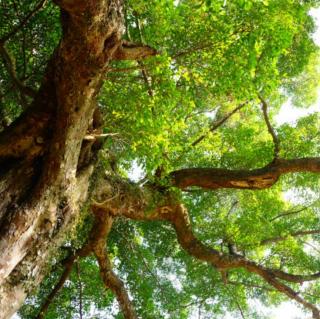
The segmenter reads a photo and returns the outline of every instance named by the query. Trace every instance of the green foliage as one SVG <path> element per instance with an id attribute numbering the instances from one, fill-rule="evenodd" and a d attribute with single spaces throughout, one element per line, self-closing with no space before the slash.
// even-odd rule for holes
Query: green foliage
<path id="1" fill-rule="evenodd" d="M 307 108 L 316 101 L 319 80 L 319 50 L 311 38 L 315 28 L 314 21 L 308 13 L 310 8 L 318 5 L 318 1 L 264 0 L 201 1 L 195 0 L 170 1 L 166 0 L 128 0 L 125 7 L 126 29 L 125 38 L 150 45 L 160 52 L 158 56 L 142 61 L 113 62 L 104 82 L 99 99 L 105 122 L 104 133 L 118 133 L 105 142 L 105 151 L 114 158 L 122 171 L 127 172 L 135 163 L 141 167 L 147 179 L 154 181 L 154 173 L 160 167 L 165 175 L 175 169 L 189 167 L 257 168 L 268 164 L 273 159 L 273 143 L 263 118 L 258 93 L 268 101 L 270 118 L 280 141 L 280 157 L 287 158 L 320 156 L 319 113 L 314 113 L 300 119 L 294 124 L 277 125 L 276 117 L 283 103 L 288 99 L 301 108 Z M 264 318 L 261 314 L 251 310 L 247 300 L 256 299 L 265 305 L 276 305 L 285 299 L 259 278 L 240 269 L 230 271 L 228 286 L 222 282 L 220 273 L 210 265 L 196 261 L 179 248 L 173 229 L 165 223 L 132 222 L 119 220 L 113 228 L 108 240 L 108 249 L 117 274 L 124 280 L 140 318 L 194 318 L 199 309 L 203 318 L 223 318 L 226 312 L 231 312 L 235 318 L 240 318 L 239 309 L 250 318 Z M 320 229 L 319 177 L 314 174 L 295 174 L 281 177 L 278 183 L 268 190 L 252 191 L 221 190 L 211 193 L 194 188 L 180 195 L 189 210 L 194 231 L 203 242 L 223 252 L 228 252 L 228 242 L 235 244 L 240 253 L 262 265 L 285 270 L 291 273 L 311 273 L 319 270 L 319 235 L 293 236 L 298 231 Z M 17 76 L 28 86 L 38 88 L 48 59 L 59 41 L 61 34 L 58 8 L 50 2 L 21 30 L 6 45 L 15 61 Z M 80 279 L 75 267 L 63 289 L 49 309 L 46 318 L 79 318 L 79 284 L 81 280 L 83 309 L 86 318 L 122 318 L 112 294 L 105 290 L 99 278 L 98 266 L 91 256 L 79 262 Z M 0 116 L 11 122 L 22 112 L 21 94 L 13 89 L 12 79 L 1 59 Z M 0 1 L 0 37 L 8 33 L 35 5 L 36 1 L 11 1 Z M 40 305 L 56 283 L 62 270 L 57 264 L 34 296 L 30 298 L 20 312 L 21 318 L 34 318 Z M 310 302 L 319 302 L 320 282 L 301 288 Z M 243 102 L 247 104 L 216 130 L 210 131 L 211 127 Z M 77 248 L 86 236 L 86 224 L 78 239 L 68 243 Z M 278 237 L 287 239 L 261 244 L 265 240 Z M 191 146 L 202 135 L 204 140 Z"/>

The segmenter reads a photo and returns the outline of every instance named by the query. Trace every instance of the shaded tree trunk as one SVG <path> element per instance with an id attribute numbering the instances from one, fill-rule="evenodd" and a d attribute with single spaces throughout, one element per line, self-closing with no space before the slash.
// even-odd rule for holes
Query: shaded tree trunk
<path id="1" fill-rule="evenodd" d="M 48 258 L 60 244 L 71 225 L 76 220 L 82 205 L 86 200 L 89 182 L 94 166 L 94 156 L 81 157 L 81 150 L 85 143 L 83 139 L 87 132 L 94 128 L 93 115 L 96 105 L 96 99 L 107 65 L 121 44 L 122 20 L 122 4 L 119 0 L 89 1 L 70 1 L 57 0 L 56 4 L 61 7 L 61 21 L 63 28 L 63 38 L 50 61 L 41 87 L 32 104 L 21 117 L 0 135 L 0 160 L 1 164 L 0 181 L 1 212 L 0 219 L 1 224 L 0 241 L 0 318 L 9 318 L 18 310 L 27 295 L 43 279 Z"/>

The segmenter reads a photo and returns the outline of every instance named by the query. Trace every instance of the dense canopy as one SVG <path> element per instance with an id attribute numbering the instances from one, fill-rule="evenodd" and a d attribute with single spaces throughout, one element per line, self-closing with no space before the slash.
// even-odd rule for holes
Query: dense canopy
<path id="1" fill-rule="evenodd" d="M 315 319 L 320 319 L 320 154 L 320 112 L 311 112 L 294 122 L 288 122 L 278 116 L 284 103 L 290 103 L 292 108 L 307 109 L 316 103 L 320 72 L 319 49 L 312 38 L 316 27 L 310 11 L 320 5 L 319 0 L 150 0 L 80 0 L 0 1 L 0 318 L 10 318 L 17 310 L 22 319 L 41 318 L 224 318 L 229 314 L 234 318 L 269 318 L 260 308 L 290 300 Z"/>

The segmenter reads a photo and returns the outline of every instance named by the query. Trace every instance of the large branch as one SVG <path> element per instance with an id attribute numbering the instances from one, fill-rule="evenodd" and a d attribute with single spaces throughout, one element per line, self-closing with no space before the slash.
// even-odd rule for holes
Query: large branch
<path id="1" fill-rule="evenodd" d="M 230 254 L 223 253 L 217 250 L 207 246 L 197 239 L 193 232 L 187 211 L 184 206 L 178 203 L 168 195 L 159 194 L 153 197 L 154 189 L 150 191 L 129 185 L 124 182 L 111 181 L 117 189 L 117 193 L 115 194 L 104 191 L 97 195 L 99 202 L 95 202 L 93 208 L 102 212 L 106 212 L 136 220 L 157 220 L 168 221 L 174 226 L 178 240 L 182 248 L 186 250 L 190 255 L 198 259 L 206 262 L 212 265 L 222 272 L 231 269 L 244 268 L 249 272 L 258 275 L 277 290 L 311 310 L 315 319 L 319 319 L 320 317 L 317 307 L 303 299 L 300 295 L 287 285 L 282 282 L 282 280 L 292 283 L 302 283 L 310 280 L 314 280 L 320 277 L 320 273 L 301 275 L 293 275 L 280 270 L 270 269 L 251 261 L 236 253 Z"/>
<path id="2" fill-rule="evenodd" d="M 175 228 L 180 245 L 191 255 L 199 259 L 207 262 L 222 270 L 237 268 L 244 268 L 248 271 L 258 275 L 280 292 L 285 294 L 290 298 L 296 301 L 313 312 L 313 318 L 318 319 L 320 318 L 320 313 L 317 307 L 303 299 L 297 292 L 279 280 L 280 279 L 291 282 L 296 282 L 301 283 L 310 280 L 314 280 L 320 277 L 320 273 L 312 275 L 293 275 L 280 271 L 266 268 L 246 259 L 242 256 L 238 255 L 226 255 L 201 243 L 193 234 L 187 210 L 181 205 L 175 207 L 174 214 L 167 214 L 167 220 L 171 221 Z"/>
<path id="3" fill-rule="evenodd" d="M 224 254 L 203 244 L 197 239 L 193 233 L 188 213 L 185 207 L 177 202 L 170 194 L 153 194 L 156 192 L 152 188 L 148 190 L 147 186 L 143 188 L 129 184 L 128 182 L 119 180 L 111 180 L 107 177 L 97 186 L 102 189 L 102 193 L 96 193 L 96 196 L 103 201 L 93 203 L 93 209 L 103 215 L 103 212 L 117 216 L 123 216 L 135 220 L 149 220 L 168 221 L 174 225 L 177 234 L 179 242 L 184 249 L 197 258 L 215 265 L 219 269 L 230 269 L 242 267 L 250 271 L 260 275 L 266 272 L 270 273 L 278 278 L 295 283 L 301 283 L 305 281 L 315 280 L 320 277 L 320 273 L 308 275 L 293 275 L 282 271 L 265 268 L 247 259 L 243 256 L 236 253 L 232 254 Z M 116 195 L 107 193 L 106 181 L 118 189 Z"/>
<path id="4" fill-rule="evenodd" d="M 94 208 L 93 211 L 95 215 L 95 225 L 92 230 L 93 236 L 96 239 L 91 239 L 92 243 L 92 249 L 97 259 L 99 265 L 100 273 L 102 279 L 107 289 L 109 289 L 115 294 L 120 307 L 123 314 L 126 319 L 135 319 L 138 317 L 136 315 L 128 294 L 123 283 L 115 273 L 112 269 L 112 266 L 107 254 L 106 242 L 106 238 L 111 228 L 113 220 L 112 216 L 108 214 L 103 210 Z"/>
<path id="5" fill-rule="evenodd" d="M 111 264 L 106 252 L 102 250 L 95 249 L 95 255 L 98 261 L 100 272 L 101 277 L 107 289 L 109 289 L 115 294 L 121 310 L 123 314 L 125 319 L 136 319 L 137 317 L 136 315 L 128 294 L 123 283 L 115 273 L 112 269 Z"/>
<path id="6" fill-rule="evenodd" d="M 249 170 L 235 170 L 219 168 L 192 168 L 182 169 L 172 172 L 170 175 L 172 185 L 181 189 L 184 189 L 191 186 L 195 186 L 207 189 L 232 188 L 243 189 L 262 189 L 270 187 L 275 183 L 282 174 L 297 172 L 307 172 L 320 173 L 320 157 L 314 157 L 316 158 L 283 159 L 279 159 L 262 168 Z"/>

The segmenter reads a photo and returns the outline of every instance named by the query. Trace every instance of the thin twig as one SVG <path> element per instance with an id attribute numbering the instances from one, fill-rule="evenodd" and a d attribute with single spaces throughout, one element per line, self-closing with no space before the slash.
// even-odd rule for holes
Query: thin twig
<path id="1" fill-rule="evenodd" d="M 272 138 L 274 145 L 274 159 L 278 159 L 279 157 L 280 146 L 280 142 L 270 122 L 267 110 L 268 106 L 266 102 L 260 94 L 258 96 L 262 104 L 262 108 L 263 114 L 268 130 L 269 134 L 273 137 Z"/>
<path id="2" fill-rule="evenodd" d="M 36 91 L 24 85 L 23 83 L 18 77 L 16 73 L 15 63 L 14 59 L 7 49 L 5 45 L 4 44 L 0 44 L 0 54 L 1 54 L 4 61 L 5 66 L 15 86 L 18 88 L 22 95 L 25 95 L 34 98 L 36 94 Z"/>
<path id="3" fill-rule="evenodd" d="M 193 142 L 191 144 L 193 147 L 200 143 L 208 134 L 209 132 L 213 132 L 214 131 L 224 124 L 230 117 L 245 106 L 248 102 L 246 101 L 238 106 L 233 110 L 226 115 L 226 116 L 219 120 L 215 122 L 213 122 L 207 133 L 202 135 Z"/>
<path id="4" fill-rule="evenodd" d="M 4 44 L 7 41 L 22 29 L 36 13 L 42 9 L 45 5 L 47 1 L 48 0 L 41 0 L 35 7 L 32 11 L 28 13 L 24 19 L 14 28 L 8 33 L 0 39 L 0 44 Z"/>
<path id="5" fill-rule="evenodd" d="M 126 237 L 121 233 L 117 230 L 116 231 L 120 236 L 126 243 L 129 247 L 130 245 L 131 250 L 135 251 L 139 256 L 143 262 L 144 267 L 147 272 L 154 278 L 157 283 L 162 299 L 167 301 L 168 304 L 168 300 L 165 291 L 164 291 L 161 283 L 160 282 L 158 277 L 150 268 L 142 253 L 137 249 L 136 245 L 132 241 L 128 241 Z"/>
<path id="6" fill-rule="evenodd" d="M 313 244 L 303 241 L 303 245 L 304 244 L 310 247 L 316 251 L 316 252 L 320 254 L 320 249 L 314 246 Z M 320 231 L 319 232 L 320 234 Z"/>
<path id="7" fill-rule="evenodd" d="M 143 62 L 138 60 L 137 62 L 138 64 L 141 68 L 141 72 L 145 83 L 147 88 L 148 94 L 151 98 L 152 97 L 154 96 L 154 92 L 152 88 L 152 85 L 150 77 L 148 75 L 147 70 Z M 141 43 L 144 43 L 144 39 L 143 36 L 140 22 L 139 18 L 135 15 L 136 24 L 138 31 Z"/>
<path id="8" fill-rule="evenodd" d="M 249 283 L 244 282 L 232 281 L 229 280 L 228 283 L 229 284 L 238 286 L 236 285 L 242 285 L 248 288 L 254 288 L 264 290 L 269 292 L 274 291 L 276 291 L 272 288 L 263 286 Z"/>
<path id="9" fill-rule="evenodd" d="M 320 234 L 320 229 L 313 229 L 315 230 L 311 230 L 299 231 L 291 233 L 285 236 L 279 236 L 262 240 L 260 243 L 260 245 L 266 245 L 264 244 L 274 243 L 288 239 L 290 237 L 296 237 L 310 235 L 316 234 Z"/>
<path id="10" fill-rule="evenodd" d="M 80 268 L 79 261 L 77 261 L 76 264 L 77 274 L 79 286 L 79 318 L 81 319 L 83 318 L 82 301 L 82 282 L 80 274 Z"/>
<path id="11" fill-rule="evenodd" d="M 283 217 L 291 215 L 300 213 L 300 212 L 304 211 L 309 208 L 312 204 L 311 205 L 303 207 L 301 209 L 290 211 L 286 211 L 279 214 L 271 219 L 270 218 L 270 222 L 272 222 L 277 219 Z"/>

